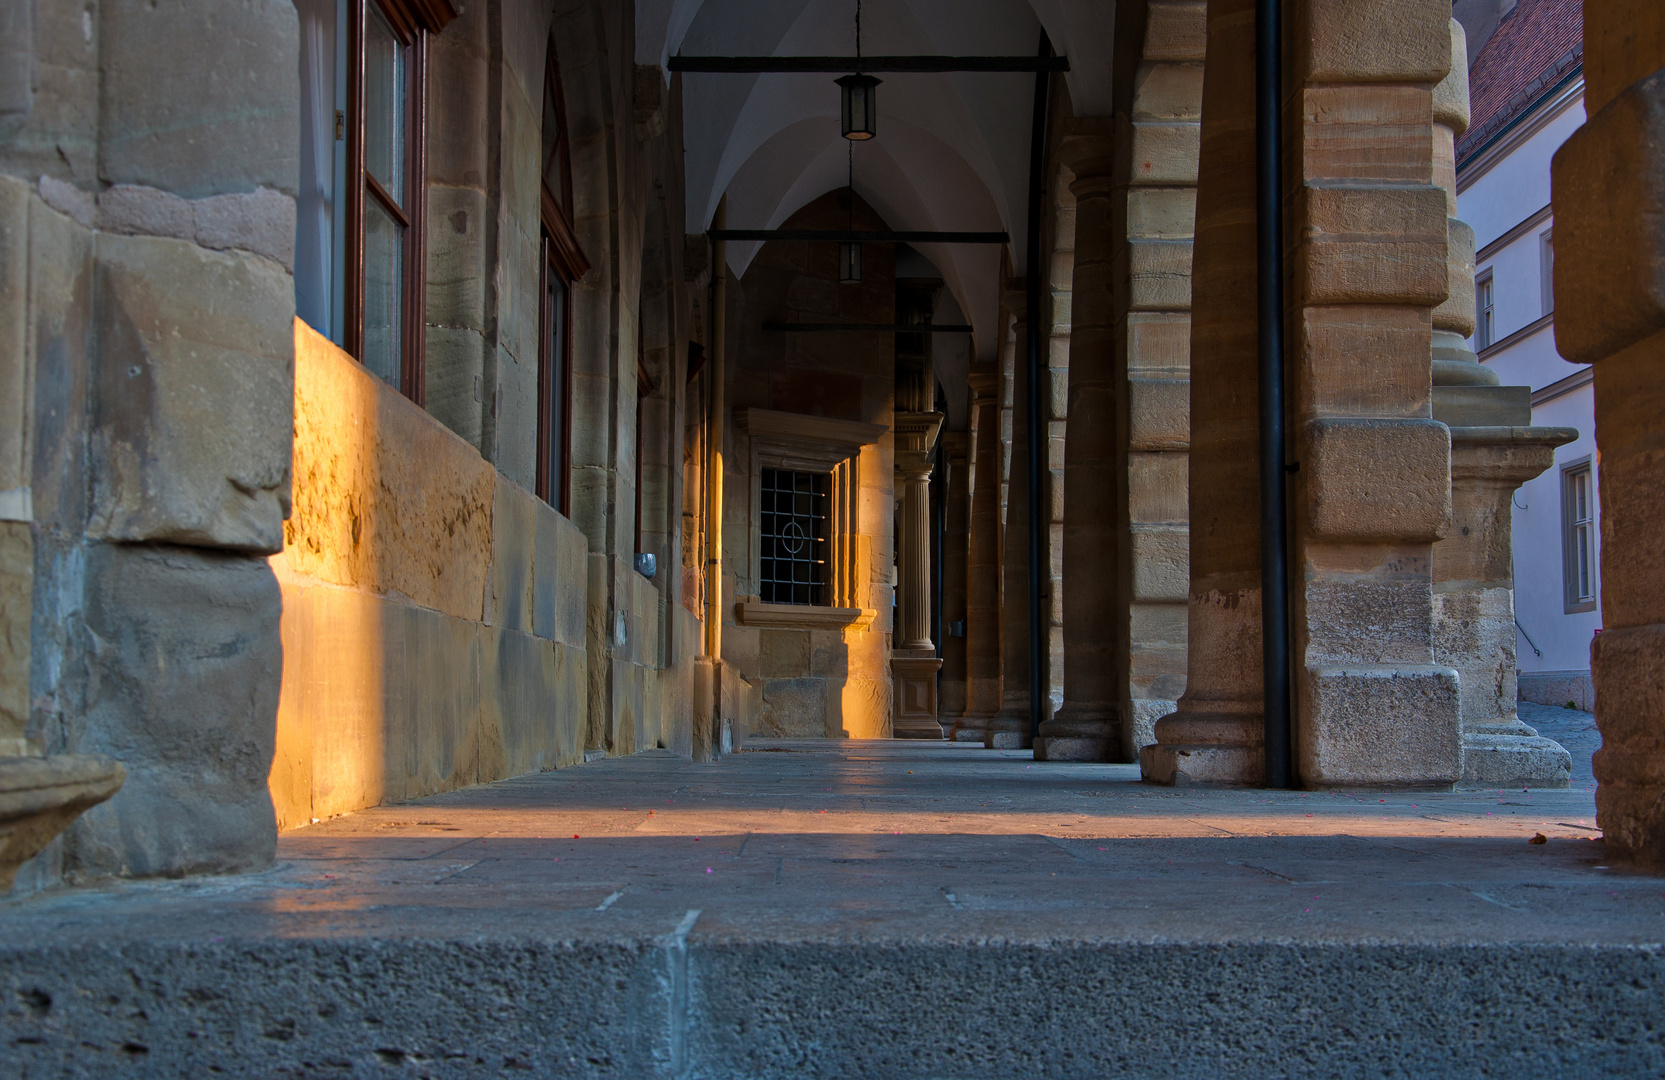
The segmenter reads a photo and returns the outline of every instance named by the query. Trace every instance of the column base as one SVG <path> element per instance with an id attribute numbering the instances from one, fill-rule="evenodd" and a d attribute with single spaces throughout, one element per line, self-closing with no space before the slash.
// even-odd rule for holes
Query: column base
<path id="1" fill-rule="evenodd" d="M 1400 667 L 1308 668 L 1300 674 L 1298 708 L 1301 720 L 1296 736 L 1296 769 L 1303 784 L 1312 787 L 1389 787 L 1445 788 L 1462 778 L 1459 677 L 1455 670 L 1436 666 L 1408 665 Z"/>
<path id="2" fill-rule="evenodd" d="M 944 737 L 942 727 L 938 722 L 937 675 L 943 663 L 932 650 L 895 650 L 891 658 L 894 692 L 893 738 L 940 740 Z"/>
<path id="3" fill-rule="evenodd" d="M 1119 713 L 1113 704 L 1099 702 L 1066 702 L 1052 718 L 1041 725 L 1039 736 L 1034 742 L 1035 761 L 1096 762 L 1113 761 L 1119 759 L 1121 738 Z"/>
<path id="4" fill-rule="evenodd" d="M 1143 779 L 1147 782 L 1171 786 L 1258 786 L 1264 783 L 1264 748 L 1210 744 L 1157 744 L 1141 747 L 1139 762 Z"/>
<path id="5" fill-rule="evenodd" d="M 1216 713 L 1194 712 L 1182 709 L 1157 721 L 1153 728 L 1157 742 L 1140 747 L 1139 755 L 1142 777 L 1146 782 L 1174 786 L 1208 785 L 1219 786 L 1258 786 L 1264 783 L 1264 754 L 1260 715 L 1234 711 Z"/>
<path id="6" fill-rule="evenodd" d="M 1603 631 L 1592 643 L 1591 653 L 1597 720 L 1603 743 L 1595 755 L 1597 819 L 1609 851 L 1650 868 L 1665 868 L 1665 786 L 1657 762 L 1657 749 L 1665 724 L 1665 704 L 1659 688 L 1665 685 L 1665 622 Z"/>
<path id="7" fill-rule="evenodd" d="M 985 732 L 984 747 L 991 749 L 1029 749 L 1033 745 L 1030 719 L 1028 715 L 1016 716 L 1003 714 L 989 719 Z"/>
<path id="8" fill-rule="evenodd" d="M 983 744 L 986 738 L 988 722 L 993 718 L 986 716 L 967 715 L 956 718 L 949 739 L 954 742 Z"/>
<path id="9" fill-rule="evenodd" d="M 1491 734 L 1470 732 L 1464 734 L 1462 783 L 1484 786 L 1504 786 L 1523 785 L 1535 788 L 1565 788 L 1571 784 L 1571 755 L 1564 747 L 1549 738 L 1514 734 Z"/>

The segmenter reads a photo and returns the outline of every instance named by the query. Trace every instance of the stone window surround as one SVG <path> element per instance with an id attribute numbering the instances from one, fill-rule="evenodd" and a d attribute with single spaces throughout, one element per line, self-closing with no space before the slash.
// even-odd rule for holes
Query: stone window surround
<path id="1" fill-rule="evenodd" d="M 573 198 L 570 147 L 570 131 L 553 27 L 546 46 L 544 92 L 546 124 L 550 105 L 558 112 L 560 128 L 554 146 L 555 162 L 546 162 L 540 185 L 540 261 L 536 493 L 565 516 L 571 515 L 572 349 L 575 284 L 591 267 L 576 237 L 571 217 Z M 550 300 L 552 279 L 562 282 L 561 311 L 556 311 Z M 557 468 L 550 443 L 558 430 L 564 440 Z M 637 546 L 640 550 L 640 479 L 638 475 Z M 638 445 L 640 440 L 640 407 L 638 402 Z M 558 346 L 562 354 L 556 357 L 553 346 Z M 551 164 L 557 175 L 548 175 Z"/>
<path id="2" fill-rule="evenodd" d="M 753 599 L 742 600 L 736 612 L 743 626 L 821 628 L 870 625 L 877 613 L 864 605 L 866 589 L 857 579 L 856 543 L 859 532 L 861 449 L 876 443 L 890 430 L 886 426 L 755 408 L 735 410 L 736 427 L 748 436 L 750 467 L 750 507 L 761 506 L 761 472 L 765 467 L 829 474 L 828 504 L 830 521 L 827 593 L 829 605 L 769 604 Z M 756 577 L 761 546 L 761 520 L 755 510 L 750 516 L 751 573 Z"/>

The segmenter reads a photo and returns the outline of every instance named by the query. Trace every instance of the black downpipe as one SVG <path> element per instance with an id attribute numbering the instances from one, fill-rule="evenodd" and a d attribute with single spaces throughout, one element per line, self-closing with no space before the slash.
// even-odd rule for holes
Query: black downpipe
<path id="1" fill-rule="evenodd" d="M 1281 0 L 1255 0 L 1257 235 L 1261 549 L 1265 779 L 1267 788 L 1282 789 L 1292 787 L 1288 582 L 1284 343 L 1281 87 Z"/>
<path id="2" fill-rule="evenodd" d="M 1038 735 L 1046 699 L 1048 625 L 1043 621 L 1042 580 L 1043 526 L 1041 519 L 1041 499 L 1043 408 L 1040 387 L 1041 346 L 1042 226 L 1046 140 L 1050 73 L 1037 72 L 1034 92 L 1028 200 L 1026 278 L 1028 425 L 1028 509 L 1030 670 L 1031 692 L 1031 740 Z M 1043 58 L 1052 57 L 1051 41 L 1042 29 L 1038 55 Z"/>

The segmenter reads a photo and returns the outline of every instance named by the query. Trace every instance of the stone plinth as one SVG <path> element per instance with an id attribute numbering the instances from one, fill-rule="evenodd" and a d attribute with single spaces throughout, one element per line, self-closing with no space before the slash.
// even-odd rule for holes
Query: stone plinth
<path id="1" fill-rule="evenodd" d="M 39 852 L 84 811 L 108 799 L 121 787 L 126 775 L 123 767 L 110 759 L 93 755 L 59 755 L 51 757 L 0 757 L 0 897 L 10 890 L 21 865 Z"/>
<path id="2" fill-rule="evenodd" d="M 891 659 L 895 707 L 893 729 L 896 738 L 942 739 L 941 727 L 938 721 L 938 675 L 943 663 L 930 649 L 908 649 L 894 651 Z"/>

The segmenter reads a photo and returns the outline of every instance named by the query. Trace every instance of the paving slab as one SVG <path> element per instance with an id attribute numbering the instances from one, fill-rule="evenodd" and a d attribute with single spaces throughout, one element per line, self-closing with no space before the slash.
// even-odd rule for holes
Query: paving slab
<path id="1" fill-rule="evenodd" d="M 69 891 L 0 903 L 0 1076 L 221 1075 L 972 1078 L 1069 1077 L 1665 1075 L 1665 882 L 1607 863 L 1596 825 L 1587 754 L 1569 789 L 1283 792 L 1149 787 L 1132 766 L 1032 762 L 1026 753 L 911 741 L 769 741 L 705 766 L 655 751 L 347 815 L 283 835 L 277 865 L 262 874 Z"/>

